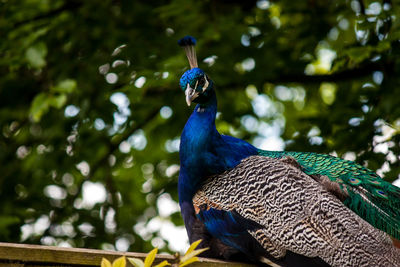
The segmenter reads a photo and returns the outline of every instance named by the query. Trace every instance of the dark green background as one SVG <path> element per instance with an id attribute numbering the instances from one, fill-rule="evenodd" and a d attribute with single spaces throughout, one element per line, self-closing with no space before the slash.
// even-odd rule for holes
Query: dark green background
<path id="1" fill-rule="evenodd" d="M 216 83 L 220 114 L 216 126 L 222 133 L 237 136 L 258 145 L 271 134 L 289 150 L 332 153 L 352 159 L 374 170 L 381 168 L 386 180 L 393 181 L 399 174 L 400 88 L 400 3 L 396 1 L 333 1 L 325 0 L 239 1 L 219 0 L 129 1 L 5 0 L 0 3 L 0 241 L 53 244 L 68 242 L 71 246 L 94 248 L 108 248 L 122 237 L 131 243 L 129 250 L 149 251 L 152 238 L 161 235 L 156 231 L 146 235 L 147 242 L 132 228 L 139 223 L 143 226 L 159 213 L 156 203 L 159 196 L 167 192 L 176 200 L 178 154 L 176 147 L 180 133 L 191 111 L 185 104 L 184 95 L 178 86 L 179 78 L 189 65 L 176 40 L 189 33 L 198 39 L 197 51 L 200 65 Z M 107 200 L 88 209 L 77 204 L 82 197 L 82 186 L 87 180 L 103 183 L 107 191 Z M 129 98 L 129 105 L 122 109 L 109 100 L 116 93 L 121 93 Z M 170 220 L 177 225 L 183 224 L 178 211 L 161 220 Z M 48 229 L 32 229 L 39 219 L 50 224 Z M 76 167 L 79 163 L 90 166 L 90 173 L 83 173 Z M 21 239 L 21 228 L 36 230 Z M 117 74 L 118 82 L 110 84 L 105 80 Z M 127 121 L 116 125 L 115 118 L 118 114 Z M 90 233 L 82 231 L 82 224 L 91 227 Z M 103 222 L 108 213 L 108 223 Z"/>

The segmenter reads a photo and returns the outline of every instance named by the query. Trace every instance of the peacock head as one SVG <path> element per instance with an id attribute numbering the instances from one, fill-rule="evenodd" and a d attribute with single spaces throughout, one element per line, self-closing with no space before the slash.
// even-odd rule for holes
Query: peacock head
<path id="1" fill-rule="evenodd" d="M 183 47 L 188 58 L 191 69 L 185 72 L 182 76 L 180 80 L 180 85 L 181 89 L 185 92 L 186 99 L 186 103 L 190 106 L 192 102 L 198 103 L 202 104 L 207 102 L 209 99 L 213 90 L 213 83 L 205 73 L 198 67 L 195 48 L 196 39 L 190 36 L 186 36 L 179 40 L 178 44 Z"/>
<path id="2" fill-rule="evenodd" d="M 186 99 L 186 103 L 190 106 L 192 102 L 198 103 L 202 104 L 207 102 L 213 89 L 213 83 L 204 72 L 204 71 L 199 68 L 194 68 L 185 72 L 182 76 L 180 80 L 180 85 L 181 89 L 185 92 Z"/>

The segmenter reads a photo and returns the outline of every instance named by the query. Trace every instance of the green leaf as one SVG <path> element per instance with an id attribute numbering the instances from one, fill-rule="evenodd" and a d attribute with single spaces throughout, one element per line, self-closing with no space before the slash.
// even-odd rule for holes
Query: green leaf
<path id="1" fill-rule="evenodd" d="M 48 97 L 45 93 L 39 93 L 39 94 L 35 96 L 34 100 L 32 102 L 30 110 L 30 115 L 33 119 L 36 122 L 40 121 L 41 117 L 47 112 L 49 108 L 49 104 Z"/>
<path id="2" fill-rule="evenodd" d="M 358 63 L 359 63 L 370 57 L 371 53 L 371 48 L 367 46 L 363 47 L 354 47 L 347 50 L 346 53 L 351 59 Z"/>
<path id="3" fill-rule="evenodd" d="M 202 239 L 200 239 L 192 243 L 188 249 L 185 254 L 186 255 L 190 253 L 195 250 L 198 245 L 202 242 Z"/>
<path id="4" fill-rule="evenodd" d="M 53 96 L 50 98 L 49 99 L 49 104 L 53 107 L 58 109 L 62 108 L 65 104 L 67 100 L 67 96 L 65 94 L 61 94 L 59 95 Z"/>
<path id="5" fill-rule="evenodd" d="M 192 243 L 188 249 L 185 254 L 180 260 L 180 265 L 178 266 L 184 266 L 193 262 L 198 261 L 198 258 L 194 256 L 196 256 L 205 251 L 209 249 L 210 248 L 206 248 L 195 250 L 197 247 L 202 241 L 201 239 Z"/>
<path id="6" fill-rule="evenodd" d="M 381 53 L 388 50 L 391 48 L 391 45 L 389 41 L 385 40 L 386 41 L 379 42 L 376 49 L 378 53 L 379 52 Z"/>
<path id="7" fill-rule="evenodd" d="M 49 108 L 52 107 L 59 109 L 63 107 L 65 104 L 67 100 L 67 96 L 65 94 L 53 95 L 49 95 L 45 93 L 39 93 L 34 99 L 32 102 L 30 110 L 30 115 L 35 122 L 39 122 L 41 118 L 44 114 L 48 112 Z"/>
<path id="8" fill-rule="evenodd" d="M 18 217 L 14 216 L 0 216 L 0 231 L 6 231 L 7 227 L 11 226 L 11 225 L 19 223 L 21 221 Z"/>
<path id="9" fill-rule="evenodd" d="M 321 97 L 324 103 L 328 105 L 330 105 L 335 101 L 336 95 L 336 91 L 337 89 L 336 84 L 332 83 L 328 83 L 324 82 L 326 83 L 321 83 L 320 87 L 320 91 Z"/>
<path id="10" fill-rule="evenodd" d="M 153 250 L 149 252 L 145 259 L 144 263 L 144 267 L 151 267 L 152 264 L 158 251 L 158 248 L 154 248 Z"/>
<path id="11" fill-rule="evenodd" d="M 195 250 L 189 253 L 186 253 L 180 260 L 181 263 L 183 263 L 198 255 L 203 252 L 209 249 L 210 248 L 205 248 L 201 249 Z"/>
<path id="12" fill-rule="evenodd" d="M 125 267 L 126 265 L 126 261 L 125 256 L 123 256 L 121 257 L 116 259 L 113 263 L 112 267 Z"/>
<path id="13" fill-rule="evenodd" d="M 163 267 L 168 265 L 172 265 L 166 260 L 165 260 L 160 263 L 154 266 L 155 267 Z"/>
<path id="14" fill-rule="evenodd" d="M 61 93 L 72 93 L 77 87 L 77 83 L 75 80 L 71 79 L 65 79 L 57 84 L 56 86 L 52 88 L 53 91 Z"/>
<path id="15" fill-rule="evenodd" d="M 101 267 L 112 267 L 112 266 L 111 262 L 106 259 L 107 258 L 102 258 L 101 265 Z"/>
<path id="16" fill-rule="evenodd" d="M 128 258 L 128 261 L 135 267 L 143 267 L 145 266 L 143 261 L 141 259 L 135 258 Z"/>
<path id="17" fill-rule="evenodd" d="M 180 262 L 179 267 L 182 267 L 198 261 L 199 261 L 199 258 L 198 257 L 194 257 L 188 260 L 183 263 L 181 263 Z"/>
<path id="18" fill-rule="evenodd" d="M 29 64 L 34 68 L 39 69 L 45 66 L 46 64 L 45 58 L 47 54 L 47 48 L 45 44 L 46 43 L 40 42 L 35 45 L 28 48 L 25 53 L 25 56 Z"/>

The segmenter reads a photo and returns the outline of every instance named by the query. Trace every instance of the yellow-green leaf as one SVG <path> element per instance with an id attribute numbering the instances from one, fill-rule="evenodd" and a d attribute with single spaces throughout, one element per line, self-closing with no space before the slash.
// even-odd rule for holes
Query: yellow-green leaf
<path id="1" fill-rule="evenodd" d="M 181 263 L 180 262 L 179 267 L 182 267 L 198 261 L 199 261 L 199 258 L 198 257 L 194 257 L 188 260 L 183 263 Z"/>
<path id="2" fill-rule="evenodd" d="M 158 251 L 158 248 L 154 248 L 153 250 L 149 252 L 145 259 L 144 263 L 144 267 L 151 267 L 152 264 Z"/>
<path id="3" fill-rule="evenodd" d="M 324 82 L 325 83 L 321 83 L 320 88 L 320 94 L 322 99 L 325 104 L 330 105 L 334 102 L 336 97 L 336 93 L 337 89 L 336 85 L 337 84 Z"/>
<path id="4" fill-rule="evenodd" d="M 40 121 L 41 117 L 48 111 L 49 107 L 49 102 L 47 94 L 43 93 L 39 93 L 39 94 L 35 96 L 34 100 L 32 102 L 30 109 L 30 114 L 33 120 L 36 122 Z"/>
<path id="5" fill-rule="evenodd" d="M 125 256 L 123 256 L 121 257 L 116 259 L 113 263 L 112 267 L 125 267 L 126 265 L 126 261 Z"/>
<path id="6" fill-rule="evenodd" d="M 128 258 L 128 261 L 135 267 L 144 267 L 144 263 L 141 259 L 135 258 Z"/>
<path id="7" fill-rule="evenodd" d="M 65 79 L 57 84 L 56 86 L 52 88 L 52 90 L 61 93 L 71 93 L 76 89 L 77 85 L 76 81 L 72 79 Z"/>
<path id="8" fill-rule="evenodd" d="M 186 253 L 180 260 L 181 263 L 183 263 L 196 256 L 205 251 L 209 249 L 210 248 L 205 248 L 201 249 L 195 250 L 189 253 Z"/>
<path id="9" fill-rule="evenodd" d="M 172 265 L 166 260 L 165 260 L 160 263 L 154 266 L 155 267 L 163 267 L 168 265 Z"/>
<path id="10" fill-rule="evenodd" d="M 101 267 L 112 267 L 112 266 L 111 262 L 106 259 L 107 258 L 102 258 L 101 265 Z"/>
<path id="11" fill-rule="evenodd" d="M 65 94 L 61 94 L 59 95 L 53 96 L 49 98 L 49 104 L 53 107 L 58 109 L 62 108 L 65 104 L 67 100 L 67 96 Z"/>
<path id="12" fill-rule="evenodd" d="M 45 58 L 47 54 L 47 48 L 45 44 L 46 43 L 40 42 L 35 45 L 28 48 L 25 53 L 25 57 L 29 64 L 31 66 L 34 68 L 39 69 L 45 66 L 46 64 Z"/>
<path id="13" fill-rule="evenodd" d="M 367 46 L 364 46 L 360 47 L 355 47 L 347 49 L 345 53 L 354 61 L 358 63 L 362 62 L 363 61 L 371 56 L 372 51 L 371 47 Z"/>
<path id="14" fill-rule="evenodd" d="M 188 249 L 185 254 L 186 255 L 190 253 L 195 250 L 197 246 L 201 243 L 202 239 L 200 239 L 192 243 Z"/>

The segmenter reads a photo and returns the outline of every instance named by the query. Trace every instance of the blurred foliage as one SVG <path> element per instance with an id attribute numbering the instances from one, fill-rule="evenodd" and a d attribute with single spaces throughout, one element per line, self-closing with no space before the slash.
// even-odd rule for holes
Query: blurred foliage
<path id="1" fill-rule="evenodd" d="M 173 238 L 168 239 L 159 227 L 149 227 L 155 220 L 182 225 L 180 215 L 168 194 L 177 202 L 178 149 L 180 133 L 191 111 L 186 105 L 178 83 L 180 76 L 189 66 L 177 40 L 188 33 L 198 39 L 197 51 L 200 65 L 216 83 L 219 102 L 218 129 L 223 133 L 243 138 L 262 148 L 283 148 L 290 150 L 329 153 L 357 161 L 375 170 L 392 182 L 399 174 L 400 134 L 400 4 L 389 0 L 377 1 L 362 0 L 250 1 L 224 0 L 195 1 L 191 0 L 150 1 L 2 0 L 0 6 L 0 165 L 0 241 L 18 242 L 138 251 L 150 251 L 152 245 L 172 249 Z M 87 203 L 83 196 L 89 185 L 99 197 L 96 203 Z M 175 208 L 166 208 L 165 200 Z"/>

